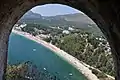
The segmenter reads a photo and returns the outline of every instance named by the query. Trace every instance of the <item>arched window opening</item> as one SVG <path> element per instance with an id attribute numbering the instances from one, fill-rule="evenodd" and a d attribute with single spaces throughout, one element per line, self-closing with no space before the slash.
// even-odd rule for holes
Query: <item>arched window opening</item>
<path id="1" fill-rule="evenodd" d="M 111 54 L 111 50 L 108 42 L 105 37 L 94 22 L 87 16 L 83 13 L 77 10 L 67 6 L 58 4 L 46 4 L 48 5 L 38 6 L 36 7 L 27 12 L 14 26 L 13 28 L 13 32 L 11 34 L 9 43 L 8 60 L 8 64 L 6 74 L 6 80 L 11 80 L 14 78 L 18 80 L 18 79 L 22 79 L 49 80 L 86 80 L 86 74 L 82 75 L 85 70 L 78 70 L 80 66 L 80 65 L 77 64 L 81 64 L 86 67 L 93 72 L 91 73 L 97 76 L 96 80 L 97 79 L 103 80 L 107 79 L 109 80 L 113 80 L 115 79 L 111 76 L 114 76 L 114 68 L 113 59 Z M 70 55 L 74 56 L 72 57 L 72 59 Z M 62 11 L 64 10 L 65 12 Z M 87 68 L 82 68 L 85 69 Z"/>

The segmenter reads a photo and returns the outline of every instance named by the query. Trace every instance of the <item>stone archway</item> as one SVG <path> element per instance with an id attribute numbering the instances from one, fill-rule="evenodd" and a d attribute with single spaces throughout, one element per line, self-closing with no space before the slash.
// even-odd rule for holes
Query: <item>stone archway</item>
<path id="1" fill-rule="evenodd" d="M 55 3 L 67 5 L 79 10 L 80 10 L 90 17 L 98 26 L 104 34 L 109 42 L 111 47 L 115 63 L 116 76 L 116 80 L 119 80 L 120 78 L 120 22 L 119 24 L 120 19 L 120 15 L 119 8 L 120 10 L 119 2 L 118 2 L 114 0 L 8 0 L 1 0 L 0 5 L 0 80 L 4 79 L 4 74 L 6 66 L 7 60 L 7 55 L 8 43 L 9 35 L 13 26 L 20 18 L 23 14 L 33 7 L 38 5 L 49 4 L 47 3 L 51 4 Z"/>

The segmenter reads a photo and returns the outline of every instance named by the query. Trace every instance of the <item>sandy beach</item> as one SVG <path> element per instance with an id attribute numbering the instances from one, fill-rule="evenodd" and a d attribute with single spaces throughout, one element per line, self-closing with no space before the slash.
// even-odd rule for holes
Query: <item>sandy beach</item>
<path id="1" fill-rule="evenodd" d="M 89 68 L 84 65 L 86 63 L 84 63 L 80 61 L 76 58 L 70 55 L 64 51 L 59 48 L 58 48 L 55 46 L 42 40 L 38 37 L 35 37 L 31 35 L 28 33 L 23 32 L 14 30 L 12 30 L 12 32 L 25 37 L 38 43 L 43 45 L 44 46 L 55 52 L 57 55 L 61 57 L 72 65 L 77 69 L 89 80 L 99 80 L 96 75 L 92 73 L 92 72 Z"/>

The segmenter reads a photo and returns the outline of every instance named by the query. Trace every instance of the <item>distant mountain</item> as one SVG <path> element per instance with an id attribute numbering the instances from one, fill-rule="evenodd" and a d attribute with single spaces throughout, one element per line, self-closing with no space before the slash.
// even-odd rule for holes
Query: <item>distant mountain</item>
<path id="1" fill-rule="evenodd" d="M 85 15 L 81 13 L 69 14 L 62 15 L 50 16 L 51 17 L 45 16 L 41 16 L 41 15 L 37 13 L 32 13 L 34 12 L 30 11 L 26 13 L 22 18 L 23 19 L 27 20 L 25 19 L 29 19 L 33 20 L 31 19 L 36 20 L 34 19 L 41 20 L 39 19 L 43 20 L 44 18 L 44 20 L 55 21 L 56 20 L 61 22 L 61 20 L 70 22 L 81 23 L 90 24 L 94 24 L 92 20 Z"/>
<path id="2" fill-rule="evenodd" d="M 88 31 L 89 29 L 89 32 L 95 32 L 96 34 L 100 34 L 97 32 L 100 32 L 99 28 L 97 26 L 90 18 L 85 15 L 81 13 L 69 14 L 61 15 L 51 16 L 47 17 L 49 16 L 41 16 L 41 15 L 37 13 L 32 13 L 34 12 L 30 11 L 28 12 L 21 18 L 20 22 L 23 22 L 33 24 L 41 24 L 45 26 L 52 26 L 56 27 L 54 26 L 59 27 L 57 26 L 62 27 L 64 27 L 66 30 L 66 27 L 70 27 L 79 28 L 83 30 L 87 30 Z"/>
<path id="3" fill-rule="evenodd" d="M 85 15 L 81 13 L 69 14 L 62 15 L 50 16 L 41 16 L 41 15 L 37 13 L 32 13 L 34 12 L 30 11 L 28 12 L 21 18 L 20 22 L 24 22 L 28 24 L 38 24 L 43 25 L 47 27 L 51 26 L 54 27 L 58 27 L 58 26 L 63 28 L 66 29 L 69 27 L 79 28 L 79 29 L 83 30 L 99 35 L 103 34 L 102 33 L 95 23 L 88 17 Z"/>
<path id="4" fill-rule="evenodd" d="M 24 15 L 22 18 L 23 19 L 42 19 L 42 16 L 41 15 L 37 13 L 33 13 L 32 11 L 29 11 L 25 14 Z"/>
<path id="5" fill-rule="evenodd" d="M 94 23 L 89 17 L 84 14 L 80 13 L 74 13 L 76 14 L 71 14 L 59 15 L 47 17 L 45 17 L 43 18 L 50 19 L 58 19 L 56 20 L 60 19 L 63 20 L 63 19 L 67 21 L 73 22 L 86 23 L 90 24 L 94 24 Z"/>

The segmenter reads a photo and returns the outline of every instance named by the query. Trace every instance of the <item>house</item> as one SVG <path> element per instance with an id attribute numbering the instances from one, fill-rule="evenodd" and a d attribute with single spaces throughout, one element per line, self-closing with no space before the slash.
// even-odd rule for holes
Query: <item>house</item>
<path id="1" fill-rule="evenodd" d="M 68 30 L 72 31 L 75 30 L 71 27 L 69 27 Z"/>
<path id="2" fill-rule="evenodd" d="M 25 24 L 22 24 L 18 27 L 22 28 L 28 25 L 24 23 Z"/>
<path id="3" fill-rule="evenodd" d="M 67 30 L 63 30 L 62 34 L 63 33 L 64 34 L 68 34 L 71 33 Z"/>

